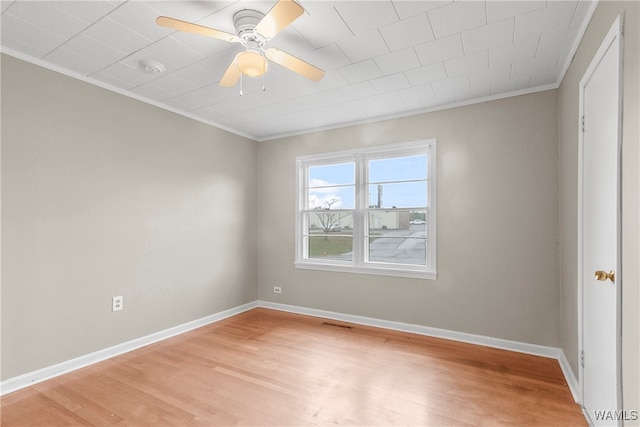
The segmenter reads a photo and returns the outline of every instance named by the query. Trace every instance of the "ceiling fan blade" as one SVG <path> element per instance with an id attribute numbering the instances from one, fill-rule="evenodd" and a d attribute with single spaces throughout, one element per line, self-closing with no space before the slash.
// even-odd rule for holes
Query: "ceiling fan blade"
<path id="1" fill-rule="evenodd" d="M 239 53 L 234 59 L 229 66 L 220 80 L 219 85 L 223 87 L 231 87 L 235 86 L 239 79 L 241 73 L 238 67 L 238 62 L 237 64 Z"/>
<path id="2" fill-rule="evenodd" d="M 304 13 L 304 9 L 294 0 L 279 0 L 255 27 L 255 31 L 263 37 L 270 40 L 272 38 Z"/>
<path id="3" fill-rule="evenodd" d="M 156 20 L 157 25 L 181 31 L 191 33 L 197 34 L 218 39 L 229 42 L 239 42 L 239 39 L 236 35 L 200 25 L 164 16 L 159 16 Z"/>
<path id="4" fill-rule="evenodd" d="M 266 58 L 286 68 L 314 81 L 320 81 L 324 76 L 325 72 L 322 70 L 308 63 L 277 48 L 270 48 L 265 51 Z"/>

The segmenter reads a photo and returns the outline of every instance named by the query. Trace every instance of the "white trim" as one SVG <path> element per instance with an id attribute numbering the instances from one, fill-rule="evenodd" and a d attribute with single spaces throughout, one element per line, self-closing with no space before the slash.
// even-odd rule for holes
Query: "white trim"
<path id="1" fill-rule="evenodd" d="M 578 361 L 584 348 L 583 307 L 584 280 L 583 275 L 583 208 L 584 140 L 584 133 L 582 129 L 584 113 L 584 95 L 585 87 L 604 56 L 610 48 L 617 49 L 619 61 L 618 76 L 619 81 L 618 94 L 618 142 L 617 165 L 618 169 L 617 186 L 617 228 L 616 297 L 618 323 L 616 332 L 618 389 L 618 409 L 623 407 L 622 402 L 622 380 L 621 321 L 622 293 L 621 238 L 622 234 L 621 225 L 621 159 L 623 99 L 623 90 L 622 86 L 624 81 L 623 70 L 623 15 L 618 15 L 609 30 L 584 73 L 579 83 L 578 146 L 577 242 L 577 309 L 578 331 Z M 584 367 L 579 362 L 578 373 L 578 401 L 584 403 Z M 592 421 L 582 404 L 588 422 Z"/>
<path id="2" fill-rule="evenodd" d="M 589 4 L 589 8 L 586 14 L 586 18 L 583 22 L 573 43 L 570 50 L 570 54 L 566 56 L 566 60 L 563 66 L 557 82 L 557 87 L 560 86 L 571 64 L 589 24 L 597 6 L 600 0 L 592 0 Z"/>
<path id="3" fill-rule="evenodd" d="M 580 404 L 580 387 L 577 379 L 568 361 L 564 352 L 560 349 L 558 349 L 560 353 L 558 359 L 560 366 L 568 386 L 576 403 Z"/>
<path id="4" fill-rule="evenodd" d="M 298 314 L 335 320 L 398 331 L 440 338 L 550 358 L 558 360 L 573 398 L 578 402 L 578 384 L 564 353 L 560 348 L 550 347 L 477 335 L 418 325 L 359 316 L 258 300 L 136 339 L 28 373 L 2 381 L 0 385 L 0 396 L 5 395 L 50 379 L 143 347 L 219 321 L 258 307 Z"/>
<path id="5" fill-rule="evenodd" d="M 11 48 L 1 47 L 0 52 L 16 58 L 64 75 L 119 94 L 173 113 L 180 115 L 185 117 L 254 141 L 258 141 L 255 136 L 246 133 L 207 119 L 179 110 L 167 105 L 134 93 L 125 89 L 120 88 L 67 69 L 10 49 Z"/>
<path id="6" fill-rule="evenodd" d="M 258 303 L 255 301 L 213 314 L 208 316 L 173 327 L 138 338 L 69 360 L 5 380 L 0 383 L 0 396 L 13 392 L 44 381 L 76 370 L 111 358 L 137 349 L 184 333 L 219 321 L 257 307 Z"/>
<path id="7" fill-rule="evenodd" d="M 400 268 L 392 265 L 386 265 L 379 267 L 368 264 L 365 266 L 356 266 L 349 264 L 342 265 L 337 261 L 331 263 L 312 260 L 298 261 L 293 262 L 296 269 L 300 269 L 346 273 L 387 276 L 409 278 L 434 280 L 437 279 L 437 271 L 428 271 L 417 269 L 412 269 L 410 265 L 403 264 Z M 300 239 L 295 239 L 298 244 Z"/>
<path id="8" fill-rule="evenodd" d="M 260 137 L 256 135 L 252 135 L 215 122 L 173 108 L 167 105 L 141 96 L 125 90 L 91 78 L 5 47 L 1 47 L 0 52 L 50 70 L 128 97 L 157 107 L 171 112 L 252 140 L 258 142 L 263 142 L 293 136 L 303 135 L 366 124 L 440 111 L 513 97 L 556 89 L 560 86 L 556 83 L 538 87 L 519 90 L 507 93 L 488 96 L 476 99 L 455 102 L 438 106 L 394 114 L 380 116 L 369 119 L 351 121 L 305 130 Z"/>
<path id="9" fill-rule="evenodd" d="M 578 383 L 562 349 L 558 348 L 490 337 L 425 326 L 385 320 L 315 309 L 265 301 L 258 301 L 258 307 L 317 317 L 398 331 L 439 338 L 511 351 L 555 359 L 559 362 L 564 377 L 575 401 L 578 402 Z"/>
<path id="10" fill-rule="evenodd" d="M 368 119 L 358 120 L 318 127 L 310 129 L 261 137 L 255 137 L 256 142 L 265 142 L 294 136 L 305 135 L 332 130 L 380 122 L 387 120 L 391 120 L 446 110 L 509 98 L 519 96 L 552 90 L 559 88 L 559 82 L 547 85 L 524 89 L 506 93 L 487 96 L 479 98 L 449 103 L 433 107 L 426 108 L 400 113 L 379 116 Z"/>
<path id="11" fill-rule="evenodd" d="M 429 113 L 492 101 L 551 90 L 559 88 L 571 64 L 598 4 L 600 0 L 589 0 L 589 8 L 586 14 L 586 18 L 582 24 L 567 56 L 566 60 L 562 66 L 562 70 L 555 83 L 537 87 L 524 89 L 501 94 L 492 95 L 476 99 L 462 101 L 401 113 L 379 116 L 374 118 L 347 122 L 321 127 L 311 130 L 298 131 L 273 135 L 264 137 L 256 138 L 256 142 L 264 142 L 289 137 L 343 128 L 389 120 Z"/>
<path id="12" fill-rule="evenodd" d="M 369 119 L 351 121 L 317 128 L 310 130 L 297 131 L 261 137 L 250 135 L 241 131 L 174 109 L 166 105 L 143 97 L 66 69 L 5 47 L 0 48 L 0 52 L 68 76 L 138 100 L 209 125 L 214 126 L 240 136 L 251 139 L 257 142 L 262 142 L 294 136 L 302 135 L 389 120 L 445 110 L 518 96 L 551 90 L 559 88 L 570 66 L 598 4 L 600 0 L 591 0 L 586 16 L 587 16 L 579 30 L 556 83 L 530 88 L 469 100 L 462 101 L 401 113 L 380 116 Z"/>
<path id="13" fill-rule="evenodd" d="M 296 157 L 296 179 L 295 252 L 294 266 L 299 269 L 391 276 L 433 280 L 437 278 L 436 196 L 437 156 L 437 138 L 409 141 L 392 144 Z M 366 190 L 369 186 L 367 167 L 368 160 L 426 154 L 428 158 L 427 179 L 427 195 L 426 206 L 402 207 L 399 211 L 428 209 L 428 237 L 425 242 L 426 248 L 426 265 L 382 263 L 369 261 L 365 248 L 368 213 L 375 211 L 368 208 L 369 202 Z M 352 260 L 321 259 L 308 257 L 306 239 L 308 238 L 306 221 L 307 215 L 317 211 L 307 208 L 307 173 L 309 166 L 352 162 L 355 169 L 354 183 L 348 185 L 354 187 L 355 194 L 354 207 L 345 211 L 353 212 L 353 236 Z"/>
<path id="14" fill-rule="evenodd" d="M 347 314 L 310 308 L 258 300 L 259 307 L 316 317 L 324 318 L 392 330 L 445 339 L 484 346 L 551 358 L 559 358 L 558 354 L 561 350 L 557 348 L 501 339 L 425 326 Z"/>

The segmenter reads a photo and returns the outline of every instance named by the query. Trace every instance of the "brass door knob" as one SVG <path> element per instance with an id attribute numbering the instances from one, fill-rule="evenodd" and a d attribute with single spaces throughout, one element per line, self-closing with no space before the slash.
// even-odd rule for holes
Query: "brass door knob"
<path id="1" fill-rule="evenodd" d="M 595 278 L 600 281 L 604 281 L 609 280 L 612 282 L 615 282 L 615 272 L 612 270 L 608 273 L 604 271 L 596 271 L 595 274 Z"/>

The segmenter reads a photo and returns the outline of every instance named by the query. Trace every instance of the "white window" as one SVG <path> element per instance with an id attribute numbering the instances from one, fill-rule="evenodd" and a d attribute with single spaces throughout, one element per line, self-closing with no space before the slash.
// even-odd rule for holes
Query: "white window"
<path id="1" fill-rule="evenodd" d="M 388 146 L 302 157 L 297 160 L 296 267 L 300 268 L 435 279 L 436 275 L 435 176 L 436 140 L 429 140 Z"/>

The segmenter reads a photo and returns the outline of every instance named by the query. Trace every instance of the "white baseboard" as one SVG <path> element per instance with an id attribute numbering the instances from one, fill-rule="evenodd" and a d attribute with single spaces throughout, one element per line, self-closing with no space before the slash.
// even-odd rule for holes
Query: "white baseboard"
<path id="1" fill-rule="evenodd" d="M 579 383 L 573 372 L 564 352 L 560 349 L 560 354 L 558 358 L 559 363 L 566 381 L 574 399 L 576 403 L 580 403 Z"/>
<path id="2" fill-rule="evenodd" d="M 264 301 L 258 301 L 258 306 L 271 309 L 329 319 L 411 333 L 479 345 L 550 358 L 558 360 L 565 379 L 575 401 L 579 403 L 578 383 L 562 349 L 558 348 L 501 339 L 412 324 L 378 319 L 296 306 Z"/>
<path id="3" fill-rule="evenodd" d="M 423 326 L 309 308 L 264 301 L 256 301 L 217 313 L 161 331 L 82 356 L 9 379 L 0 382 L 0 396 L 13 392 L 64 374 L 169 338 L 241 313 L 257 307 L 265 308 L 323 318 L 429 336 L 523 353 L 552 358 L 558 360 L 561 368 L 575 401 L 578 402 L 578 383 L 562 350 L 558 348 L 525 343 Z"/>
<path id="4" fill-rule="evenodd" d="M 258 303 L 256 301 L 226 310 L 145 336 L 88 354 L 44 368 L 8 379 L 0 383 L 0 396 L 13 392 L 64 374 L 99 362 L 163 340 L 224 319 L 241 313 L 257 307 Z"/>

